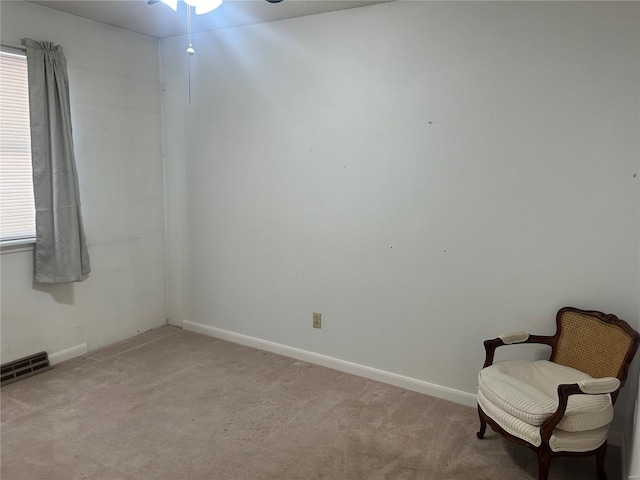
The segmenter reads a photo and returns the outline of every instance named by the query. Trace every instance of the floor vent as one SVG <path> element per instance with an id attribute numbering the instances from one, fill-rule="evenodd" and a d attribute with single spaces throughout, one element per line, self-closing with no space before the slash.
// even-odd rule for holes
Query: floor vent
<path id="1" fill-rule="evenodd" d="M 43 372 L 51 368 L 50 365 L 47 352 L 41 352 L 36 354 L 35 354 L 0 366 L 1 374 L 0 385 L 3 386 L 17 381 Z"/>

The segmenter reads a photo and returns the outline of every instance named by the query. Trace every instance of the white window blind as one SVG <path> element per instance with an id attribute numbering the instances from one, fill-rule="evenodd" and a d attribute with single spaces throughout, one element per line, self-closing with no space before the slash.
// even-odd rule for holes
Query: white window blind
<path id="1" fill-rule="evenodd" d="M 0 241 L 4 242 L 23 239 L 33 239 L 35 235 L 35 212 L 32 173 L 30 131 L 27 62 L 25 55 L 0 52 Z"/>

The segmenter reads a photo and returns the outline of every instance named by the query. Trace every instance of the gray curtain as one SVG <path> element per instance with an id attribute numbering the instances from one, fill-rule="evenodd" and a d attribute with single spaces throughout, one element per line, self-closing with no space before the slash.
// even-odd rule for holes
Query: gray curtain
<path id="1" fill-rule="evenodd" d="M 37 42 L 30 39 L 24 39 L 27 54 L 34 192 L 36 213 L 35 281 L 39 283 L 65 283 L 79 281 L 91 271 L 81 215 L 78 181 L 74 155 L 66 62 L 62 48 L 49 42 Z"/>

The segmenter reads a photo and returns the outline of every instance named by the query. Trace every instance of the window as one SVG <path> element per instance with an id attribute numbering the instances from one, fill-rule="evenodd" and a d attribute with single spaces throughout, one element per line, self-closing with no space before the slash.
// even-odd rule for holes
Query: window
<path id="1" fill-rule="evenodd" d="M 35 211 L 32 174 L 27 63 L 25 55 L 1 51 L 0 56 L 0 227 L 0 242 L 5 245 L 15 243 L 26 243 L 35 239 Z"/>

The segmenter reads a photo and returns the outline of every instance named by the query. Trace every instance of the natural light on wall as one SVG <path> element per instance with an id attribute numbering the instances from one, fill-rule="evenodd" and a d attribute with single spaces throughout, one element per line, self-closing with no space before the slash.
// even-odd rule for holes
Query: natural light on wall
<path id="1" fill-rule="evenodd" d="M 35 212 L 32 173 L 27 62 L 25 55 L 0 52 L 0 232 L 0 241 L 5 242 L 33 239 L 35 235 Z"/>

